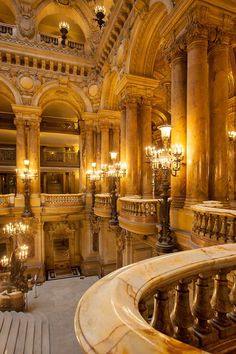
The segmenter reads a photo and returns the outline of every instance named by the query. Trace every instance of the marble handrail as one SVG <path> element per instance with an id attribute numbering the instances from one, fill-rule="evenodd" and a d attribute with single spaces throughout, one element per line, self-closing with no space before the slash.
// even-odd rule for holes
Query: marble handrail
<path id="1" fill-rule="evenodd" d="M 41 206 L 51 207 L 55 207 L 62 206 L 60 207 L 69 206 L 76 206 L 83 205 L 85 202 L 84 195 L 83 193 L 75 194 L 51 194 L 41 193 Z"/>
<path id="2" fill-rule="evenodd" d="M 159 215 L 159 199 L 143 199 L 136 197 L 123 197 L 119 199 L 120 210 L 119 217 L 119 222 L 121 227 L 131 232 L 145 235 L 152 234 L 156 233 L 156 224 L 158 223 Z"/>
<path id="3" fill-rule="evenodd" d="M 193 242 L 201 246 L 207 246 L 212 244 L 227 243 L 232 242 L 233 244 L 236 240 L 236 211 L 234 210 L 214 207 L 205 206 L 204 204 L 200 204 L 191 207 L 194 213 L 194 218 L 191 238 Z"/>
<path id="4" fill-rule="evenodd" d="M 95 197 L 95 203 L 94 212 L 96 216 L 103 217 L 107 218 L 110 217 L 111 211 L 111 198 L 110 194 L 106 193 L 102 193 L 104 194 L 96 194 Z"/>
<path id="5" fill-rule="evenodd" d="M 3 194 L 5 195 L 0 195 L 0 207 L 3 208 L 7 208 L 15 205 L 15 194 Z"/>
<path id="6" fill-rule="evenodd" d="M 80 300 L 76 310 L 74 322 L 77 339 L 85 352 L 101 354 L 108 353 L 127 353 L 131 354 L 170 353 L 180 354 L 187 353 L 207 353 L 205 351 L 179 341 L 154 328 L 146 322 L 140 313 L 140 305 L 143 299 L 149 295 L 167 289 L 176 284 L 176 299 L 173 314 L 176 338 L 185 331 L 179 331 L 181 323 L 177 316 L 182 316 L 182 323 L 186 324 L 182 330 L 188 330 L 189 320 L 192 316 L 186 296 L 190 295 L 185 287 L 191 280 L 208 273 L 204 279 L 217 272 L 215 279 L 216 284 L 211 303 L 213 307 L 216 320 L 214 326 L 218 325 L 217 320 L 222 319 L 229 320 L 225 313 L 230 311 L 228 296 L 228 288 L 226 284 L 226 275 L 229 270 L 236 269 L 236 245 L 228 244 L 181 252 L 145 260 L 120 269 L 108 275 L 97 282 L 90 288 L 86 292 Z M 206 317 L 200 325 L 204 324 L 208 315 L 210 304 L 205 300 L 209 297 L 205 289 L 197 283 L 198 288 L 196 292 L 199 296 L 201 291 L 206 292 L 199 297 L 201 298 L 194 301 L 194 314 L 201 317 L 199 309 L 202 305 Z M 230 319 L 230 330 L 227 323 L 225 330 L 232 333 L 233 323 Z M 235 285 L 232 289 L 234 310 L 235 312 Z M 185 301 L 185 307 L 181 302 Z M 161 323 L 163 318 L 159 317 Z"/>

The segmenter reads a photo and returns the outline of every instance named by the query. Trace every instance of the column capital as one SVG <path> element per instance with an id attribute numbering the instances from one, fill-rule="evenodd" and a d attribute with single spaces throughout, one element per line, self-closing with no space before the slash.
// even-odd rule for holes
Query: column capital
<path id="1" fill-rule="evenodd" d="M 227 49 L 229 46 L 231 38 L 231 34 L 225 31 L 218 27 L 214 27 L 209 30 L 209 52 L 213 52 L 214 50 L 218 50 Z"/>
<path id="2" fill-rule="evenodd" d="M 20 105 L 12 104 L 12 108 L 16 118 L 26 120 L 38 119 L 39 121 L 42 111 L 41 107 L 36 106 L 32 106 Z"/>
<path id="3" fill-rule="evenodd" d="M 155 79 L 153 79 L 146 77 L 127 74 L 122 77 L 122 78 L 117 86 L 116 93 L 116 94 L 120 95 L 121 99 L 123 99 L 130 96 L 133 97 L 139 97 L 143 96 L 148 97 L 152 97 L 153 95 L 153 91 L 158 87 L 159 81 Z"/>

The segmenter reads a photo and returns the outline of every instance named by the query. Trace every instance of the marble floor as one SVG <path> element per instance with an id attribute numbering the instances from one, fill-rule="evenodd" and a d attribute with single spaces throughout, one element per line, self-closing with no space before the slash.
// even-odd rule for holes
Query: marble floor
<path id="1" fill-rule="evenodd" d="M 78 344 L 74 331 L 74 323 L 73 325 L 75 310 L 79 300 L 83 294 L 99 277 L 93 276 L 82 279 L 77 277 L 58 280 L 48 281 L 41 286 L 37 287 L 38 293 L 38 297 L 34 299 L 34 293 L 30 292 L 28 295 L 28 310 L 30 313 L 39 312 L 43 313 L 48 319 L 50 327 L 50 334 L 51 354 L 81 354 L 83 353 Z"/>

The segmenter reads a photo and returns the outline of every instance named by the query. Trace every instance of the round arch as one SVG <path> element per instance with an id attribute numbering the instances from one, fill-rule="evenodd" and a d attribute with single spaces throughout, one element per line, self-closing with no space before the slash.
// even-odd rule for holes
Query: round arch
<path id="1" fill-rule="evenodd" d="M 1 0 L 0 5 L 0 12 L 1 16 L 0 17 L 5 15 L 5 20 L 4 22 L 10 24 L 15 24 L 17 15 L 17 5 L 15 0 L 11 1 L 7 0 Z M 1 21 L 4 20 L 4 18 L 1 18 Z"/>
<path id="2" fill-rule="evenodd" d="M 116 110 L 118 107 L 118 97 L 115 93 L 114 87 L 115 88 L 118 82 L 118 75 L 116 71 L 112 71 L 107 73 L 104 79 L 102 90 L 101 100 L 100 109 L 107 109 Z"/>
<path id="3" fill-rule="evenodd" d="M 23 103 L 22 100 L 20 93 L 14 85 L 7 79 L 1 74 L 0 75 L 0 83 L 4 84 L 2 85 L 0 85 L 0 93 L 2 92 L 11 102 L 17 104 L 21 104 Z"/>
<path id="4" fill-rule="evenodd" d="M 57 81 L 47 83 L 41 86 L 35 94 L 32 99 L 32 105 L 37 106 L 41 106 L 42 110 L 50 102 L 58 100 L 70 103 L 79 114 L 81 115 L 84 111 L 89 112 L 93 111 L 91 102 L 82 89 L 73 84 L 68 84 L 67 86 L 59 85 Z"/>
<path id="5" fill-rule="evenodd" d="M 81 4 L 81 8 L 64 8 L 55 3 L 50 0 L 47 0 L 39 5 L 36 10 L 36 21 L 37 27 L 41 21 L 46 17 L 51 15 L 52 14 L 57 15 L 61 15 L 65 14 L 65 10 L 66 12 L 67 17 L 68 17 L 75 23 L 79 24 L 80 28 L 83 29 L 84 34 L 85 38 L 89 37 L 90 32 L 89 21 L 91 17 L 92 19 L 92 15 L 88 8 L 82 3 Z M 84 16 L 84 13 L 86 13 L 86 16 Z"/>
<path id="6" fill-rule="evenodd" d="M 163 25 L 163 22 L 167 17 L 170 6 L 166 6 L 167 1 L 155 1 L 152 5 L 144 20 L 140 18 L 136 23 L 130 46 L 127 64 L 126 71 L 132 74 L 152 77 L 156 55 L 161 41 L 160 34 L 161 29 Z"/>

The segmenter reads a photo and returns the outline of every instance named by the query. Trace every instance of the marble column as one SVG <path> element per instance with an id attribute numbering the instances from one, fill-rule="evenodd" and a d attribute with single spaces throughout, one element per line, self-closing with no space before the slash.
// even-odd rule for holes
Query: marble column
<path id="1" fill-rule="evenodd" d="M 133 237 L 131 233 L 128 231 L 126 231 L 125 240 L 125 244 L 124 261 L 124 266 L 127 265 L 132 264 L 133 262 L 133 252 L 132 241 Z"/>
<path id="2" fill-rule="evenodd" d="M 227 127 L 228 105 L 228 92 L 229 50 L 228 38 L 223 36 L 216 41 L 218 42 L 211 45 L 208 56 L 209 62 L 209 72 L 210 114 L 210 181 L 209 185 L 210 199 L 217 200 L 225 202 L 228 201 L 228 160 L 227 156 L 228 146 L 228 131 Z"/>
<path id="3" fill-rule="evenodd" d="M 85 130 L 85 135 L 86 135 L 85 139 L 86 143 L 85 141 L 86 148 L 85 146 L 86 156 L 86 171 L 89 170 L 91 170 L 91 164 L 94 160 L 94 145 L 93 126 L 89 125 L 86 125 Z M 87 183 L 87 190 L 89 190 L 89 183 Z"/>
<path id="4" fill-rule="evenodd" d="M 80 193 L 85 192 L 86 188 L 86 169 L 87 165 L 86 158 L 86 139 L 85 126 L 84 121 L 81 121 L 80 124 L 80 130 L 79 143 L 80 149 L 79 147 L 80 155 L 80 159 L 79 186 L 79 191 Z"/>
<path id="5" fill-rule="evenodd" d="M 26 146 L 25 125 L 25 120 L 20 117 L 16 117 L 14 121 L 14 122 L 16 126 L 16 169 L 19 170 L 23 170 L 24 168 L 24 161 L 26 158 Z M 17 191 L 17 195 L 25 193 L 24 192 L 24 183 L 18 173 L 16 177 Z"/>
<path id="6" fill-rule="evenodd" d="M 101 165 L 110 163 L 109 162 L 109 128 L 108 124 L 105 124 L 100 126 L 101 132 Z M 109 182 L 107 178 L 104 178 L 101 183 L 101 192 L 104 193 L 108 193 L 109 191 Z"/>
<path id="7" fill-rule="evenodd" d="M 126 108 L 125 104 L 121 104 L 121 109 L 120 128 L 120 161 L 124 162 L 128 162 L 126 160 Z M 121 178 L 120 183 L 120 195 L 123 196 L 126 194 L 126 178 Z"/>
<path id="8" fill-rule="evenodd" d="M 179 172 L 177 177 L 172 177 L 171 184 L 172 207 L 176 208 L 180 208 L 184 206 L 185 199 L 186 195 L 186 165 L 185 161 L 186 155 L 186 144 L 187 122 L 187 63 L 186 52 L 181 51 L 177 48 L 176 50 L 172 52 L 172 64 L 171 107 L 171 126 L 172 124 L 171 143 L 172 145 L 177 144 L 182 144 L 184 151 L 184 160 L 182 161 L 181 168 Z"/>
<path id="9" fill-rule="evenodd" d="M 126 100 L 126 161 L 127 165 L 126 188 L 126 195 L 138 195 L 140 192 L 140 172 L 138 162 L 138 147 L 139 143 L 138 138 L 138 128 L 137 105 L 137 97 L 127 97 Z"/>
<path id="10" fill-rule="evenodd" d="M 144 98 L 141 103 L 140 108 L 140 123 L 141 145 L 141 191 L 144 198 L 152 198 L 152 174 L 151 167 L 146 158 L 145 147 L 152 145 L 152 108 L 151 103 L 152 105 L 151 99 Z"/>
<path id="11" fill-rule="evenodd" d="M 191 38 L 188 43 L 187 50 L 188 57 L 187 62 L 187 182 L 186 201 L 185 205 L 188 206 L 208 199 L 209 167 L 209 111 L 208 88 L 208 68 L 207 55 L 208 45 L 207 32 L 203 29 L 201 33 L 197 32 L 190 33 Z"/>
<path id="12" fill-rule="evenodd" d="M 120 155 L 119 150 L 120 152 L 120 127 L 118 125 L 114 125 L 112 130 L 113 134 L 113 139 L 112 150 L 118 153 L 118 160 L 122 161 L 121 160 Z"/>
<path id="13" fill-rule="evenodd" d="M 31 180 L 31 194 L 38 197 L 40 193 L 40 122 L 41 118 L 37 117 L 34 118 L 36 119 L 29 121 L 29 141 L 28 152 L 28 156 L 30 163 L 30 169 L 34 171 L 38 171 L 36 177 Z"/>

